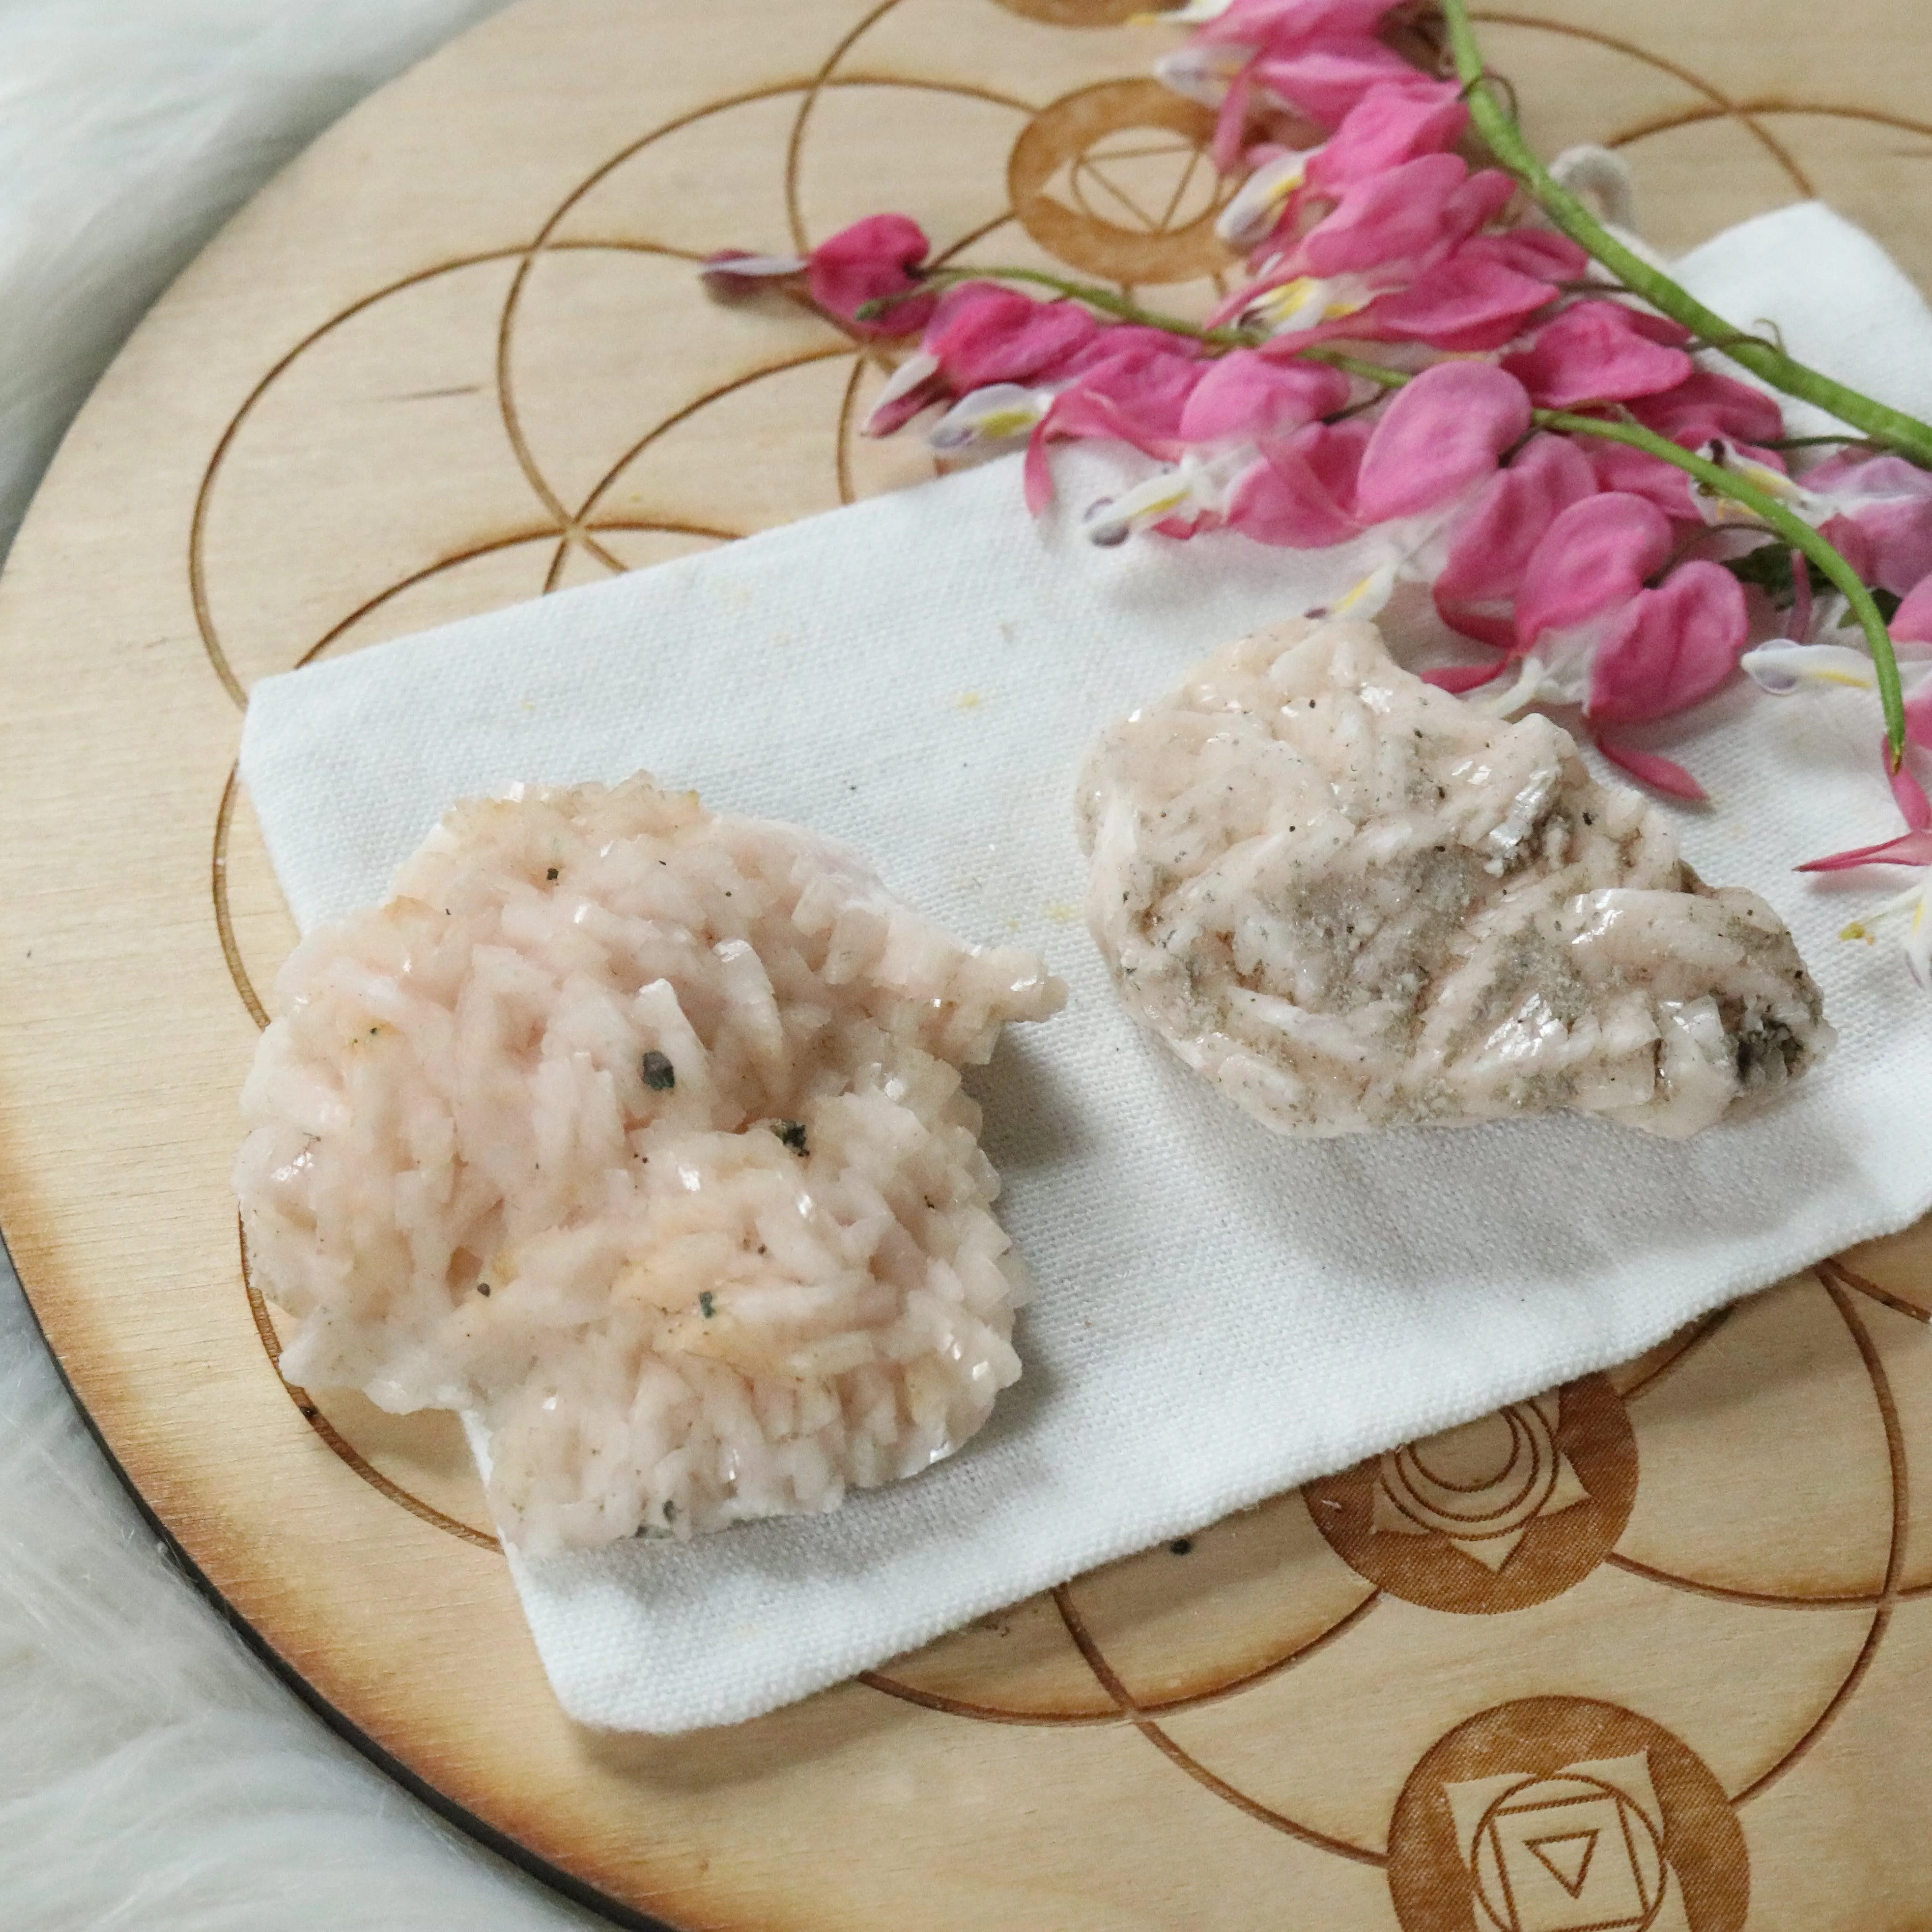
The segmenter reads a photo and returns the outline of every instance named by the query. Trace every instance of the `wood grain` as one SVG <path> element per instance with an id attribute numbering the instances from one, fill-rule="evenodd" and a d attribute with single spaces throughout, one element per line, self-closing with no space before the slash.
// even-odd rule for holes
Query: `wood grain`
<path id="1" fill-rule="evenodd" d="M 676 1742 L 592 1735 L 563 1720 L 544 1686 L 454 1426 L 281 1383 L 272 1311 L 248 1292 L 227 1184 L 238 1085 L 290 932 L 232 765 L 246 687 L 268 670 L 764 528 L 921 474 L 918 452 L 851 433 L 884 364 L 809 316 L 707 304 L 690 263 L 716 246 L 795 247 L 882 204 L 910 207 L 957 259 L 1059 262 L 1201 303 L 1215 286 L 1198 121 L 1143 84 L 1160 38 L 1114 0 L 526 0 L 358 110 L 240 216 L 140 331 L 71 434 L 0 581 L 9 880 L 0 908 L 0 1217 L 38 1316 L 106 1443 L 159 1522 L 257 1640 L 342 1724 L 473 1824 L 614 1905 L 675 1925 L 740 1928 L 1385 1928 L 1586 1922 L 1731 1926 L 1906 1927 L 1932 1898 L 1932 1235 L 1874 1244 L 1682 1336 L 1640 1362 L 1096 1574 L 757 1724 Z M 1677 248 L 1761 208 L 1822 192 L 1932 282 L 1928 44 L 1912 0 L 1849 0 L 1825 28 L 1803 0 L 1540 1 L 1486 28 L 1542 148 L 1607 140 L 1630 157 L 1652 234 Z M 1477 1499 L 1469 1530 L 1442 1514 L 1439 1478 Z M 1510 1457 L 1530 1473 L 1522 1504 L 1491 1495 Z"/>

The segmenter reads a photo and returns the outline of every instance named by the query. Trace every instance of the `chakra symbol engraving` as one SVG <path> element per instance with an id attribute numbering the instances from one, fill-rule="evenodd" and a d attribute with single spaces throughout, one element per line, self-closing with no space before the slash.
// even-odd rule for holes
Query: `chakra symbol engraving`
<path id="1" fill-rule="evenodd" d="M 1391 1822 L 1388 1874 L 1402 1932 L 1739 1932 L 1749 1907 L 1748 1857 L 1730 1801 L 1702 1760 L 1664 1727 L 1618 1706 L 1582 1699 L 1544 1696 L 1496 1707 L 1456 1726 L 1427 1752 L 1407 1780 Z"/>
<path id="2" fill-rule="evenodd" d="M 1623 1928 L 1654 1928 L 1654 1932 L 1682 1932 L 1685 1925 L 1681 1896 L 1664 1852 L 1663 1821 L 1646 1753 L 1568 1765 L 1556 1776 L 1540 1778 L 1509 1772 L 1444 1786 L 1460 1852 L 1480 1904 L 1498 1932 L 1623 1932 Z"/>
<path id="3" fill-rule="evenodd" d="M 1638 1473 L 1636 1442 L 1622 1401 L 1606 1378 L 1594 1375 L 1309 1485 L 1304 1492 L 1310 1515 L 1327 1541 L 1353 1569 L 1391 1594 L 1430 1608 L 1470 1613 L 1493 1613 L 1527 1607 L 1562 1593 L 1596 1569 L 1623 1532 L 1635 1496 Z"/>
<path id="4" fill-rule="evenodd" d="M 1084 273 L 1131 284 L 1177 284 L 1220 272 L 1231 260 L 1213 226 L 1226 188 L 1208 154 L 1214 119 L 1206 110 L 1149 80 L 1104 82 L 1066 96 L 1039 112 L 1021 134 L 1009 158 L 1008 186 L 1014 214 L 1035 242 Z"/>
<path id="5" fill-rule="evenodd" d="M 1382 1456 L 1370 1526 L 1373 1534 L 1442 1537 L 1450 1547 L 1494 1573 L 1502 1570 L 1518 1551 L 1533 1523 L 1588 1502 L 1589 1493 L 1568 1456 L 1556 1443 L 1559 1398 L 1548 1394 Z"/>

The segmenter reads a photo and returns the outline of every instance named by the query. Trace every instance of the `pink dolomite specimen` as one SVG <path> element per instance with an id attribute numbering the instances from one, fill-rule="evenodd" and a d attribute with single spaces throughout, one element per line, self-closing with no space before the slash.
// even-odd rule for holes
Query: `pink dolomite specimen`
<path id="1" fill-rule="evenodd" d="M 491 1504 L 510 1539 L 534 1556 L 644 1533 L 686 1536 L 749 1518 L 832 1508 L 846 1491 L 913 1474 L 970 1437 L 1020 1372 L 1010 1334 L 1028 1279 L 990 1208 L 998 1188 L 958 1067 L 987 1058 L 1005 1022 L 1047 1017 L 1065 994 L 1028 952 L 968 947 L 888 894 L 856 855 L 794 826 L 716 814 L 641 778 L 459 805 L 403 868 L 389 903 L 318 929 L 290 957 L 242 1100 L 250 1128 L 236 1180 L 257 1275 L 297 1323 L 281 1365 L 301 1384 L 356 1387 L 384 1408 L 454 1408 L 480 1418 L 489 1439 Z"/>
<path id="2" fill-rule="evenodd" d="M 1832 1044 L 1820 994 L 1777 914 L 1752 892 L 1707 888 L 1684 862 L 1661 812 L 1632 792 L 1595 782 L 1568 734 L 1540 715 L 1505 723 L 1472 710 L 1396 666 L 1370 625 L 1300 620 L 1244 640 L 1198 666 L 1178 691 L 1109 727 L 1090 754 L 1078 795 L 1083 840 L 1092 855 L 1088 921 L 1131 1010 L 1240 1105 L 1276 1131 L 1322 1136 L 1403 1124 L 1462 1122 L 1562 1108 L 1599 1114 L 1669 1138 L 1683 1138 L 1798 1076 Z"/>

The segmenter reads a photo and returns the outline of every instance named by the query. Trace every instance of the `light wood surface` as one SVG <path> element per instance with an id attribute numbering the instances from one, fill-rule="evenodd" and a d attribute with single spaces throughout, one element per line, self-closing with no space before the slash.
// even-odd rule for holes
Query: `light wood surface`
<path id="1" fill-rule="evenodd" d="M 1144 81 L 1161 32 L 1117 26 L 1138 0 L 526 0 L 364 105 L 250 207 L 155 310 L 69 437 L 0 584 L 7 887 L 0 900 L 0 1220 L 46 1334 L 115 1457 L 191 1562 L 316 1700 L 477 1825 L 632 1912 L 731 1932 L 1297 1928 L 1571 1932 L 1584 1925 L 1901 1932 L 1932 1913 L 1932 1237 L 1922 1229 L 1778 1287 L 1634 1365 L 1088 1576 L 757 1724 L 671 1742 L 591 1735 L 563 1720 L 545 1688 L 453 1424 L 284 1387 L 271 1314 L 246 1286 L 227 1182 L 240 1082 L 290 928 L 231 770 L 247 685 L 293 662 L 718 542 L 922 473 L 916 447 L 862 443 L 850 426 L 883 370 L 819 321 L 706 302 L 689 259 L 718 246 L 794 247 L 879 206 L 904 206 L 966 259 L 1061 262 L 1198 302 L 1214 266 L 1200 119 Z M 1539 2 L 1485 30 L 1541 147 L 1614 140 L 1634 164 L 1650 232 L 1667 248 L 1814 190 L 1874 229 L 1923 284 L 1932 280 L 1932 62 L 1917 0 Z"/>

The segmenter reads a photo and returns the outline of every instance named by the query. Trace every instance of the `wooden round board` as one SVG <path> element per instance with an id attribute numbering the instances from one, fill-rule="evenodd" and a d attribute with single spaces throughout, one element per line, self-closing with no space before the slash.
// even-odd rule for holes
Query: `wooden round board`
<path id="1" fill-rule="evenodd" d="M 922 472 L 916 445 L 866 444 L 852 428 L 883 367 L 809 316 L 709 304 L 690 263 L 711 248 L 796 247 L 879 206 L 905 207 L 960 256 L 1048 262 L 1195 300 L 1218 268 L 1202 116 L 1144 78 L 1163 32 L 1124 24 L 1136 0 L 526 0 L 364 105 L 241 215 L 139 332 L 69 438 L 0 583 L 9 883 L 0 911 L 0 1218 L 46 1335 L 128 1480 L 204 1580 L 322 1709 L 472 1828 L 617 1913 L 737 1931 L 1320 1927 L 1328 1932 L 1774 1928 L 1851 1932 L 1926 1924 L 1932 1878 L 1932 1234 L 1874 1245 L 1699 1325 L 1648 1357 L 1070 1583 L 803 1705 L 734 1730 L 670 1741 L 590 1733 L 561 1717 L 542 1678 L 454 1424 L 284 1385 L 273 1314 L 245 1279 L 228 1184 L 238 1088 L 290 927 L 232 770 L 245 690 L 262 673 L 795 518 Z M 1751 212 L 1817 191 L 1876 231 L 1922 283 L 1932 281 L 1928 48 L 1916 0 L 1847 0 L 1824 29 L 1808 0 L 1544 0 L 1486 28 L 1542 149 L 1604 139 L 1630 158 L 1654 238 L 1680 248 Z"/>

